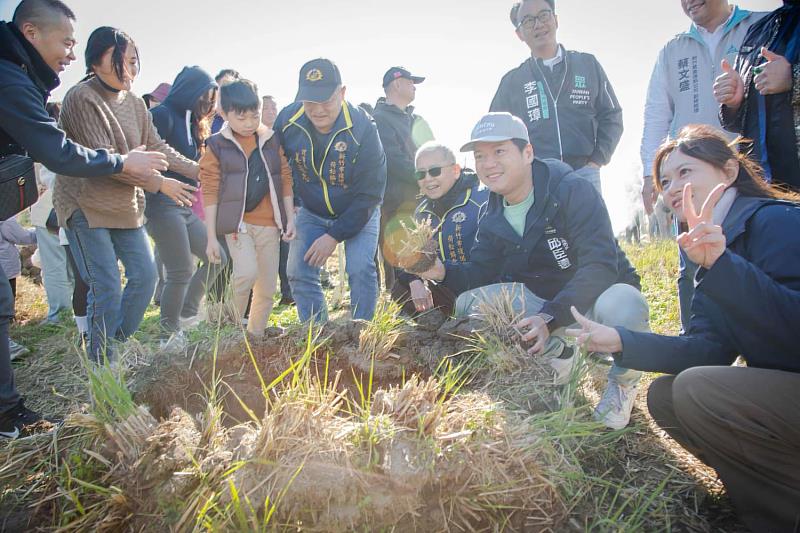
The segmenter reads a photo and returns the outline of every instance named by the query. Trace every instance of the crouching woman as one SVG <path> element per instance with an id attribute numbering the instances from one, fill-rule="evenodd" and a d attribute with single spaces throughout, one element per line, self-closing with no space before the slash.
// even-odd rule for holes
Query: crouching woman
<path id="1" fill-rule="evenodd" d="M 659 149 L 654 166 L 655 183 L 678 218 L 688 223 L 689 231 L 678 237 L 678 244 L 700 268 L 696 276 L 690 328 L 678 338 L 605 327 L 586 319 L 573 310 L 581 328 L 568 331 L 592 351 L 612 352 L 618 364 L 627 368 L 670 374 L 654 380 L 648 391 L 648 409 L 658 425 L 685 448 L 718 472 L 742 520 L 754 531 L 793 531 L 800 522 L 800 347 L 796 331 L 800 321 L 800 197 L 776 189 L 763 181 L 760 167 L 735 151 L 720 132 L 706 126 L 689 126 Z M 746 359 L 748 367 L 730 367 L 739 355 Z"/>

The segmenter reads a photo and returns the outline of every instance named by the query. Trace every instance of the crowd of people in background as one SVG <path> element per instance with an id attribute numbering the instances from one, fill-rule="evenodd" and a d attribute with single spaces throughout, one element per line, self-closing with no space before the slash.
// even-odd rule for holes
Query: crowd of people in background
<path id="1" fill-rule="evenodd" d="M 623 131 L 623 111 L 603 67 L 593 54 L 567 49 L 557 38 L 560 23 L 555 0 L 523 0 L 512 4 L 509 16 L 517 37 L 530 48 L 530 57 L 505 75 L 461 151 L 474 155 L 475 171 L 459 166 L 453 149 L 435 140 L 433 130 L 411 105 L 423 78 L 400 66 L 390 67 L 379 81 L 385 94 L 374 105 L 350 103 L 342 74 L 332 59 L 314 58 L 300 67 L 296 100 L 283 108 L 234 68 L 213 77 L 199 66 L 189 66 L 142 98 L 131 92 L 142 62 L 134 38 L 116 27 L 99 27 L 89 35 L 85 48 L 86 78 L 68 90 L 60 106 L 44 106 L 61 73 L 75 58 L 74 13 L 60 0 L 22 0 L 10 21 L 0 26 L 0 156 L 25 155 L 36 161 L 42 193 L 30 216 L 34 229 L 24 230 L 13 217 L 0 222 L 0 436 L 14 438 L 42 416 L 26 407 L 15 385 L 11 361 L 27 350 L 8 338 L 20 265 L 16 246 L 37 243 L 49 310 L 46 322 L 58 321 L 60 311 L 71 307 L 89 362 L 114 366 L 117 345 L 137 331 L 152 300 L 160 306 L 160 351 L 185 351 L 187 331 L 206 319 L 202 302 L 229 298 L 250 337 L 264 336 L 278 288 L 283 304 L 295 304 L 301 322 L 329 320 L 322 277 L 327 260 L 342 245 L 353 319 L 372 320 L 383 287 L 410 318 L 436 309 L 455 318 L 473 316 L 496 297 L 508 298 L 519 319 L 513 326 L 530 357 L 539 357 L 553 368 L 556 385 L 568 381 L 582 345 L 593 358 L 610 363 L 607 387 L 593 413 L 599 423 L 614 430 L 628 426 L 643 372 L 667 373 L 648 386 L 647 404 L 654 421 L 679 443 L 718 472 L 743 521 L 753 530 L 792 531 L 800 525 L 800 354 L 794 333 L 800 312 L 800 1 L 787 0 L 773 13 L 753 13 L 721 0 L 679 0 L 691 26 L 664 45 L 651 73 L 644 116 L 642 201 L 647 214 L 660 213 L 660 232 L 675 235 L 680 253 L 680 336 L 651 334 L 648 307 L 639 276 L 616 240 L 602 194 L 601 169 L 610 162 Z M 435 228 L 436 262 L 424 272 L 399 269 L 396 246 L 407 220 L 428 221 Z M 730 366 L 741 355 L 748 366 Z"/>

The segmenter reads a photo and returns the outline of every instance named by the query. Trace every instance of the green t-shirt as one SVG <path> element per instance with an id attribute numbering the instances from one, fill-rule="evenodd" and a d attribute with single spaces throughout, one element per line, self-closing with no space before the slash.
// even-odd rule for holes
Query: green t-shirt
<path id="1" fill-rule="evenodd" d="M 533 188 L 526 199 L 520 203 L 513 205 L 509 205 L 504 199 L 503 203 L 504 207 L 503 213 L 505 218 L 520 237 L 522 237 L 524 232 L 527 213 L 534 203 L 534 192 Z"/>

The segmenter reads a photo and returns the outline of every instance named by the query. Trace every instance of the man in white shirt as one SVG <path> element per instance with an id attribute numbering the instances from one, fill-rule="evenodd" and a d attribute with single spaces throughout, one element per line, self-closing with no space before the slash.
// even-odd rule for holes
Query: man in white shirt
<path id="1" fill-rule="evenodd" d="M 652 173 L 653 160 L 658 147 L 668 138 L 676 136 L 680 129 L 689 124 L 707 124 L 721 128 L 718 116 L 719 107 L 712 90 L 716 76 L 720 73 L 722 59 L 733 62 L 750 26 L 764 16 L 764 13 L 753 13 L 729 4 L 728 0 L 680 0 L 683 10 L 692 21 L 690 28 L 671 39 L 660 52 L 650 80 L 645 108 L 644 129 L 640 152 L 643 168 L 642 198 L 647 215 L 652 214 L 657 195 L 653 185 Z M 681 319 L 684 330 L 688 329 L 695 268 L 681 257 L 681 272 L 678 283 L 681 308 Z"/>

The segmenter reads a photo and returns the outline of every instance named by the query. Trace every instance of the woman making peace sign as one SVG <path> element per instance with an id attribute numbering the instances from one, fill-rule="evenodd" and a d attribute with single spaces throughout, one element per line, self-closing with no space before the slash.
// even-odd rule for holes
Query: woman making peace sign
<path id="1" fill-rule="evenodd" d="M 753 530 L 790 531 L 800 523 L 800 285 L 800 197 L 765 184 L 758 166 L 734 150 L 721 133 L 707 126 L 689 126 L 660 148 L 653 167 L 656 185 L 678 218 L 688 223 L 689 231 L 677 237 L 679 245 L 699 267 L 690 326 L 684 336 L 670 337 L 611 328 L 594 323 L 572 310 L 580 327 L 566 331 L 591 351 L 613 353 L 617 363 L 627 368 L 671 374 L 654 380 L 648 392 L 648 408 L 655 421 L 686 449 L 717 470 L 743 521 Z M 748 367 L 729 367 L 740 354 L 747 360 Z"/>

